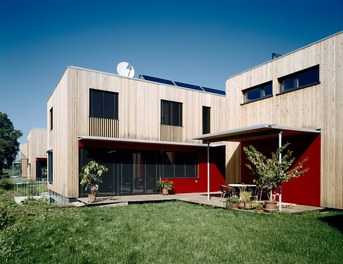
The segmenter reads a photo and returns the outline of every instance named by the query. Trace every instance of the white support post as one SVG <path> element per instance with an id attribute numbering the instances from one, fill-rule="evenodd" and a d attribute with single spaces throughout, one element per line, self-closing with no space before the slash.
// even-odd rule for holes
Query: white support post
<path id="1" fill-rule="evenodd" d="M 279 210 L 281 213 L 282 207 L 282 183 L 279 187 Z M 279 134 L 279 148 L 282 147 L 282 131 L 280 131 Z M 279 163 L 283 162 L 282 161 L 282 153 L 279 153 Z"/>
<path id="2" fill-rule="evenodd" d="M 207 197 L 209 201 L 210 199 L 210 153 L 209 149 L 210 145 L 210 142 L 208 142 L 207 147 Z"/>

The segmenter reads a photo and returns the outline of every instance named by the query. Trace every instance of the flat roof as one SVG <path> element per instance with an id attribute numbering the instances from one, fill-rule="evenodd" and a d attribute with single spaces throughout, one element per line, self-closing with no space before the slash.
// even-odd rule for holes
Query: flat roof
<path id="1" fill-rule="evenodd" d="M 277 124 L 262 124 L 258 125 L 251 126 L 238 128 L 230 130 L 215 133 L 203 134 L 192 139 L 197 140 L 205 140 L 211 142 L 228 141 L 241 142 L 262 139 L 273 138 L 277 137 L 281 131 L 283 136 L 290 136 L 302 134 L 315 133 L 320 133 L 320 129 L 304 128 L 297 128 L 275 125 Z"/>
<path id="2" fill-rule="evenodd" d="M 79 135 L 78 140 L 83 140 L 102 141 L 121 142 L 131 143 L 148 144 L 167 145 L 185 146 L 198 147 L 207 147 L 207 144 L 193 143 L 178 142 L 170 141 L 147 140 L 141 139 L 118 138 L 101 137 L 93 136 L 80 136 Z M 215 146 L 220 146 L 218 145 L 217 145 Z M 214 146 L 213 146 L 211 147 L 216 147 Z"/>

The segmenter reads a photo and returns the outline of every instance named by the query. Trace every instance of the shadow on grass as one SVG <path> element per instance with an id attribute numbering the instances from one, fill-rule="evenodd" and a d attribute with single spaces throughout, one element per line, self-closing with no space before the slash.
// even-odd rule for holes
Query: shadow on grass
<path id="1" fill-rule="evenodd" d="M 335 228 L 341 232 L 342 234 L 343 232 L 343 214 L 339 214 L 341 215 L 327 216 L 321 217 L 320 220 Z"/>

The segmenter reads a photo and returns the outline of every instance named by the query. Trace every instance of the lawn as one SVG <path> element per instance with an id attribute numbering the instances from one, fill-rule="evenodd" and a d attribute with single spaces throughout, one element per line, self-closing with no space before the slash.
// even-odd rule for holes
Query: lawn
<path id="1" fill-rule="evenodd" d="M 45 206 L 13 207 L 11 212 L 16 214 L 15 224 L 8 226 L 0 232 L 0 262 L 17 263 L 156 263 L 310 263 L 341 263 L 343 256 L 343 241 L 342 226 L 335 227 L 327 222 L 339 224 L 343 217 L 343 213 L 309 213 L 301 215 L 277 214 L 256 214 L 247 212 L 227 210 L 179 202 L 137 204 L 121 207 L 59 208 L 49 209 Z"/>

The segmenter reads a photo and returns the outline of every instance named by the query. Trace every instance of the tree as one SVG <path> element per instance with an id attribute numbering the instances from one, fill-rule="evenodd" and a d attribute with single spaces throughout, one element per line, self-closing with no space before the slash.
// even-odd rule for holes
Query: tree
<path id="1" fill-rule="evenodd" d="M 16 156 L 19 149 L 19 142 L 16 140 L 22 136 L 22 132 L 19 130 L 15 130 L 11 121 L 8 117 L 6 113 L 1 113 L 0 111 L 0 175 L 2 174 L 4 166 L 6 165 L 10 165 L 14 161 Z"/>
<path id="2" fill-rule="evenodd" d="M 307 168 L 303 169 L 304 163 L 308 161 L 308 157 L 306 157 L 300 162 L 294 168 L 290 169 L 295 159 L 292 155 L 292 151 L 287 150 L 285 154 L 283 153 L 290 143 L 286 143 L 286 144 L 278 148 L 275 152 L 271 153 L 271 157 L 269 158 L 264 155 L 251 145 L 248 147 L 244 147 L 243 150 L 251 164 L 246 164 L 254 178 L 254 182 L 262 189 L 267 189 L 270 193 L 270 202 L 272 199 L 272 190 L 279 186 L 284 182 L 287 182 L 293 179 L 301 176 L 310 170 Z M 279 158 L 281 154 L 281 163 Z"/>

